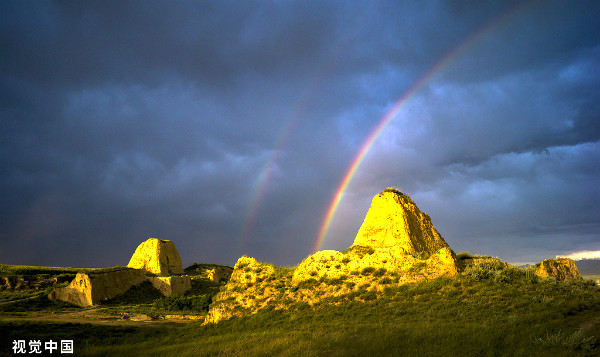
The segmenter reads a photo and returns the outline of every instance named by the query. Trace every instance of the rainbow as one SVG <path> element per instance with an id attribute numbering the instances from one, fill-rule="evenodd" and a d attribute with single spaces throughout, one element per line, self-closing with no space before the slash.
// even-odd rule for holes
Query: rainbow
<path id="1" fill-rule="evenodd" d="M 448 52 L 439 60 L 404 93 L 394 104 L 391 109 L 387 112 L 364 142 L 355 158 L 352 161 L 336 191 L 334 196 L 330 203 L 323 220 L 313 247 L 313 252 L 320 250 L 330 227 L 337 210 L 346 190 L 354 177 L 358 169 L 366 157 L 372 147 L 387 126 L 396 116 L 410 98 L 414 95 L 437 73 L 441 70 L 454 59 L 479 40 L 485 33 L 501 24 L 520 9 L 525 3 L 516 5 L 502 13 L 480 28 Z"/>
<path id="2" fill-rule="evenodd" d="M 276 138 L 274 148 L 262 168 L 253 187 L 253 191 L 241 230 L 240 235 L 239 250 L 243 252 L 245 243 L 255 224 L 258 213 L 266 192 L 266 189 L 271 179 L 272 174 L 285 143 L 293 128 L 297 123 L 302 114 L 308 107 L 311 100 L 317 94 L 319 85 L 325 76 L 326 72 L 336 64 L 335 60 L 340 56 L 344 49 L 351 45 L 351 41 L 364 27 L 372 13 L 369 12 L 364 14 L 359 20 L 353 31 L 347 32 L 331 49 L 330 53 L 324 59 L 310 82 L 306 87 L 290 114 L 285 121 L 282 129 Z"/>

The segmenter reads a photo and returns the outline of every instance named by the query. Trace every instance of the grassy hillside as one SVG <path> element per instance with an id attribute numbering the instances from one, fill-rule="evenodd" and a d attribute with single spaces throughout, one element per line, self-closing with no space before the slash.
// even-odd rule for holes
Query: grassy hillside
<path id="1" fill-rule="evenodd" d="M 106 268 L 82 268 L 60 267 L 30 266 L 0 264 L 0 277 L 15 276 L 23 276 L 42 275 L 46 276 L 75 275 L 78 273 L 99 273 L 125 269 L 127 268 L 119 266 Z"/>
<path id="2" fill-rule="evenodd" d="M 600 288 L 590 281 L 580 280 L 565 283 L 535 277 L 528 270 L 509 267 L 500 271 L 471 270 L 455 279 L 440 278 L 425 282 L 386 287 L 382 292 L 356 292 L 321 301 L 312 307 L 305 303 L 294 303 L 286 309 L 266 308 L 248 317 L 231 319 L 215 324 L 203 325 L 196 323 L 176 328 L 170 325 L 130 327 L 60 324 L 46 325 L 0 321 L 0 346 L 10 346 L 13 338 L 74 338 L 77 356 L 246 356 L 451 356 L 598 356 L 598 342 L 600 338 Z"/>

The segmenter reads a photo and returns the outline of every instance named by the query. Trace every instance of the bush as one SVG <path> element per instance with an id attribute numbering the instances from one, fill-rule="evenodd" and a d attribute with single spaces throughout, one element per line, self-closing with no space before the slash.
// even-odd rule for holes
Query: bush
<path id="1" fill-rule="evenodd" d="M 380 277 L 384 275 L 387 271 L 387 269 L 385 268 L 380 268 L 376 270 L 373 274 L 373 276 L 378 277 Z"/>
<path id="2" fill-rule="evenodd" d="M 299 289 L 309 289 L 314 287 L 318 285 L 319 283 L 320 282 L 313 278 L 311 278 L 300 282 L 294 287 L 292 291 L 294 292 L 298 290 Z"/>
<path id="3" fill-rule="evenodd" d="M 465 269 L 463 274 L 476 281 L 487 279 L 492 279 L 496 276 L 497 272 L 501 271 L 503 268 L 502 264 L 495 262 L 482 262 L 482 263 L 471 265 Z"/>
<path id="4" fill-rule="evenodd" d="M 533 342 L 543 348 L 565 347 L 569 349 L 578 350 L 590 350 L 594 349 L 597 342 L 594 336 L 590 336 L 588 337 L 584 336 L 582 330 L 578 330 L 570 335 L 565 334 L 560 330 L 554 334 L 546 334 L 546 336 L 534 339 Z"/>
<path id="5" fill-rule="evenodd" d="M 463 251 L 456 254 L 456 258 L 459 260 L 461 260 L 473 258 L 468 251 Z"/>
<path id="6" fill-rule="evenodd" d="M 391 192 L 404 197 L 410 197 L 410 195 L 406 193 L 404 193 L 397 188 L 392 186 L 393 187 L 388 187 L 383 190 L 383 192 Z"/>
<path id="7" fill-rule="evenodd" d="M 377 295 L 376 292 L 371 290 L 372 291 L 364 291 L 364 292 L 360 294 L 360 298 L 365 301 L 371 301 L 377 299 Z"/>
<path id="8" fill-rule="evenodd" d="M 366 267 L 362 269 L 361 274 L 364 275 L 369 275 L 375 271 L 375 268 L 371 267 Z"/>
<path id="9" fill-rule="evenodd" d="M 180 295 L 167 296 L 154 300 L 153 307 L 157 309 L 172 311 L 183 311 L 208 312 L 209 306 L 212 302 L 212 294 L 206 294 L 206 295 L 187 297 Z"/>
<path id="10" fill-rule="evenodd" d="M 383 285 L 391 284 L 392 282 L 392 281 L 389 277 L 385 277 L 378 282 L 381 284 L 385 284 Z"/>

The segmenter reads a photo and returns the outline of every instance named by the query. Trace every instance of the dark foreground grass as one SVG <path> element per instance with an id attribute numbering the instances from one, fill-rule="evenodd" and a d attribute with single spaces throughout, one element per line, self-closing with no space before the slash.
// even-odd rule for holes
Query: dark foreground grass
<path id="1" fill-rule="evenodd" d="M 195 323 L 180 327 L 165 326 L 155 327 L 102 327 L 87 325 L 74 326 L 70 324 L 46 326 L 0 322 L 0 332 L 3 337 L 1 353 L 10 349 L 12 339 L 69 337 L 75 340 L 76 355 L 87 356 L 598 356 L 598 341 L 600 337 L 600 290 L 588 282 L 560 283 L 523 276 L 504 276 L 474 279 L 465 276 L 458 279 L 438 279 L 428 282 L 386 288 L 375 300 L 361 302 L 362 293 L 355 293 L 329 300 L 312 308 L 305 304 L 297 304 L 286 311 L 266 309 L 246 318 L 237 318 L 205 326 Z"/>

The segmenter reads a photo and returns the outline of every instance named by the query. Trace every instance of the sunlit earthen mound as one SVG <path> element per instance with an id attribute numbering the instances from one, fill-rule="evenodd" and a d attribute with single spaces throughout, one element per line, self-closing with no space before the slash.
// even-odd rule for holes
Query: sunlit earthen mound
<path id="1" fill-rule="evenodd" d="M 136 269 L 142 269 L 158 276 L 168 276 L 172 275 L 183 274 L 181 259 L 177 250 L 172 242 L 168 240 L 163 240 L 155 238 L 149 238 L 138 246 L 129 262 L 127 266 Z"/>
<path id="2" fill-rule="evenodd" d="M 95 305 L 105 300 L 114 298 L 119 295 L 126 293 L 129 289 L 146 281 L 150 281 L 154 287 L 166 296 L 183 293 L 191 288 L 191 278 L 186 275 L 181 275 L 183 271 L 180 257 L 172 241 L 150 238 L 138 246 L 129 263 L 127 268 L 121 268 L 99 273 L 78 273 L 74 280 L 65 288 L 57 288 L 48 295 L 50 299 L 64 301 L 75 305 L 84 306 Z"/>
<path id="3" fill-rule="evenodd" d="M 566 258 L 562 258 L 558 259 L 548 259 L 544 260 L 536 265 L 535 274 L 540 277 L 545 278 L 550 277 L 560 281 L 578 279 L 582 277 L 576 265 L 573 260 Z"/>
<path id="4" fill-rule="evenodd" d="M 210 323 L 256 311 L 270 304 L 276 308 L 286 309 L 291 303 L 303 303 L 311 305 L 328 297 L 338 296 L 360 292 L 381 292 L 387 286 L 432 279 L 443 276 L 453 277 L 458 274 L 457 260 L 454 253 L 433 226 L 428 216 L 419 210 L 411 199 L 396 189 L 388 189 L 373 198 L 373 202 L 351 247 L 345 252 L 330 250 L 319 251 L 306 258 L 295 268 L 281 268 L 258 262 L 252 257 L 242 257 L 237 262 L 229 282 L 214 299 L 205 322 Z"/>
<path id="5" fill-rule="evenodd" d="M 434 227 L 428 215 L 420 211 L 414 202 L 406 195 L 395 189 L 388 189 L 374 197 L 363 223 L 360 228 L 352 246 L 366 246 L 374 248 L 381 248 L 394 247 L 403 249 L 407 254 L 428 256 L 435 253 L 448 245 Z"/>
<path id="6" fill-rule="evenodd" d="M 293 280 L 294 282 L 321 277 L 334 278 L 351 275 L 355 271 L 361 271 L 366 268 L 381 269 L 397 273 L 400 282 L 408 282 L 444 276 L 455 276 L 458 272 L 455 256 L 451 249 L 434 227 L 428 215 L 420 211 L 414 202 L 406 195 L 395 189 L 388 189 L 375 196 L 352 246 L 344 253 L 331 250 L 320 251 L 306 258 L 295 270 Z M 357 277 L 357 283 L 362 279 Z"/>
<path id="7" fill-rule="evenodd" d="M 143 271 L 135 269 L 122 268 L 124 269 L 96 274 L 92 274 L 78 273 L 71 283 L 67 287 L 54 289 L 47 297 L 52 300 L 59 300 L 80 306 L 88 306 L 95 305 L 105 300 L 113 298 L 124 293 L 132 287 L 148 280 Z"/>

